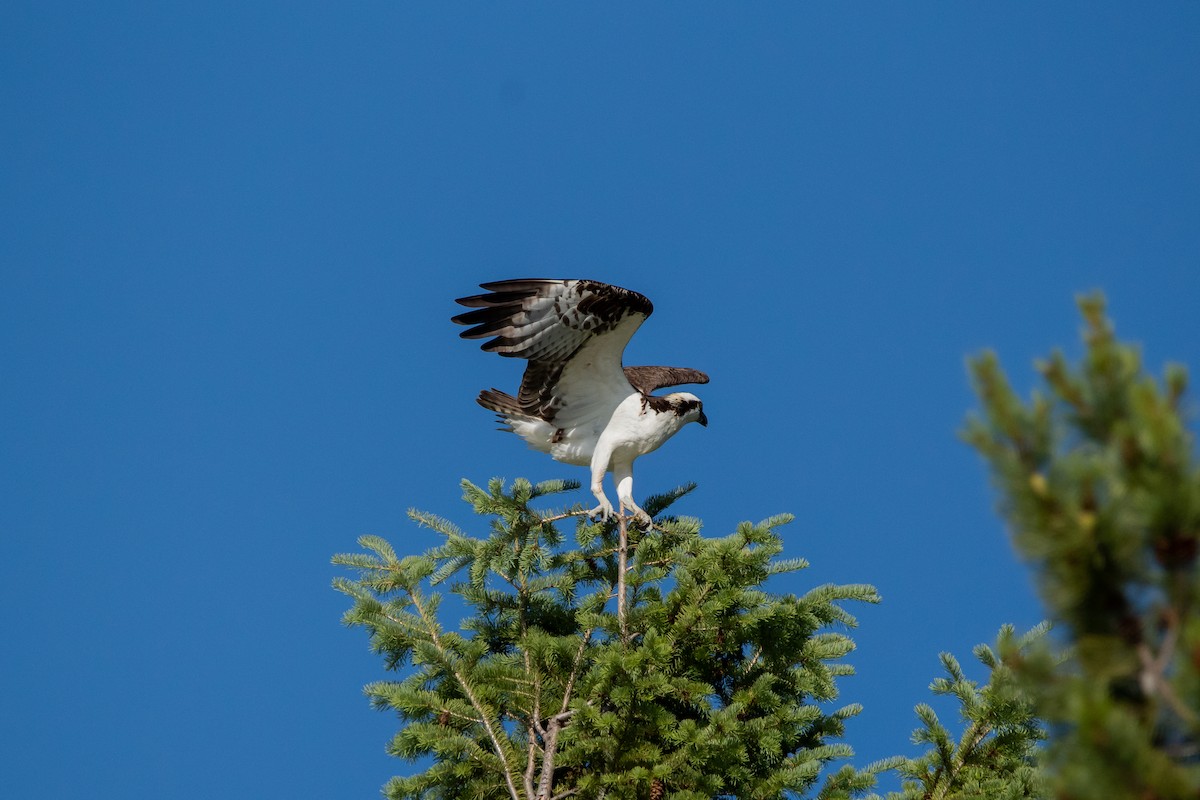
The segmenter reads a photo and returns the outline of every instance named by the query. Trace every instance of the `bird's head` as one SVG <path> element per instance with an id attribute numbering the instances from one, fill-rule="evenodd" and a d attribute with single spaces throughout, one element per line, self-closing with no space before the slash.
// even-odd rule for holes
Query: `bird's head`
<path id="1" fill-rule="evenodd" d="M 697 422 L 703 426 L 707 426 L 708 421 L 703 409 L 703 402 L 693 394 L 684 392 L 667 395 L 671 408 L 677 416 L 681 417 L 684 423 Z"/>

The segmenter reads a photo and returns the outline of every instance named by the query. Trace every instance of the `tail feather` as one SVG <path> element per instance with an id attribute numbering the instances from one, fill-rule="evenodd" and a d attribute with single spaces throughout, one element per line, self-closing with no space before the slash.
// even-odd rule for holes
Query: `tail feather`
<path id="1" fill-rule="evenodd" d="M 516 398 L 497 389 L 483 390 L 477 398 L 477 403 L 487 409 L 504 416 L 528 416 L 521 408 Z"/>
<path id="2" fill-rule="evenodd" d="M 477 399 L 478 404 L 487 409 L 496 413 L 503 424 L 500 430 L 516 433 L 532 448 L 547 453 L 553 454 L 552 448 L 557 441 L 555 426 L 523 411 L 515 397 L 494 388 L 481 392 Z"/>

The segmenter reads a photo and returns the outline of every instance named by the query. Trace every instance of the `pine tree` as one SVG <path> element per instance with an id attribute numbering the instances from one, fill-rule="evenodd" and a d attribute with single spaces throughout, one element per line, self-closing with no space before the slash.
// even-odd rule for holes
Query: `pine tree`
<path id="1" fill-rule="evenodd" d="M 334 583 L 355 601 L 344 621 L 368 629 L 373 647 L 398 677 L 365 688 L 375 707 L 396 711 L 402 726 L 388 748 L 395 756 L 427 766 L 411 776 L 394 778 L 384 789 L 389 798 L 504 798 L 534 800 L 565 798 L 787 798 L 815 790 L 825 764 L 851 755 L 847 745 L 834 742 L 859 707 L 823 708 L 837 697 L 836 679 L 853 671 L 840 661 L 854 646 L 842 629 L 856 624 L 842 603 L 879 601 L 870 585 L 818 586 L 801 596 L 773 594 L 764 586 L 772 577 L 804 569 L 804 560 L 779 558 L 783 546 L 775 529 L 790 520 L 785 515 L 742 525 L 723 539 L 702 537 L 697 520 L 663 517 L 645 531 L 627 527 L 624 519 L 593 524 L 580 510 L 546 511 L 530 506 L 537 499 L 575 488 L 573 483 L 515 481 L 507 492 L 498 478 L 484 489 L 464 481 L 464 497 L 490 524 L 486 535 L 470 535 L 443 518 L 414 510 L 409 516 L 441 534 L 445 541 L 425 554 L 401 557 L 378 536 L 359 540 L 368 552 L 335 556 L 334 562 L 357 572 Z M 819 797 L 845 797 L 873 783 L 873 774 L 893 761 L 858 771 L 846 766 L 828 779 Z M 438 611 L 446 591 L 458 596 L 470 615 L 460 629 L 446 626 Z M 693 487 L 686 486 L 643 504 L 656 517 Z M 567 519 L 577 523 L 573 543 L 557 529 Z"/>
<path id="2" fill-rule="evenodd" d="M 1138 350 L 1116 340 L 1100 295 L 1081 298 L 1086 354 L 1076 369 L 1059 352 L 1037 365 L 1048 387 L 1025 403 L 1013 392 L 993 353 L 972 360 L 971 369 L 984 413 L 969 420 L 964 436 L 989 463 L 1017 549 L 1035 566 L 1041 595 L 1063 644 L 1062 652 L 1031 651 L 1018 669 L 1052 735 L 1045 759 L 1053 796 L 1061 799 L 1170 800 L 1200 797 L 1200 617 L 1197 613 L 1197 555 L 1200 538 L 1200 473 L 1181 407 L 1187 376 L 1182 367 L 1168 366 L 1161 386 L 1144 372 Z"/>
<path id="3" fill-rule="evenodd" d="M 956 657 L 946 652 L 939 656 L 947 676 L 935 680 L 930 687 L 934 694 L 957 698 L 964 728 L 956 741 L 939 719 L 933 708 L 926 704 L 917 705 L 916 712 L 923 725 L 913 734 L 913 742 L 929 746 L 924 756 L 904 762 L 897 770 L 905 778 L 903 792 L 888 794 L 888 800 L 1022 800 L 1045 797 L 1043 783 L 1037 768 L 1038 744 L 1047 736 L 1035 713 L 1032 697 L 1016 673 L 1030 653 L 1030 648 L 1044 636 L 1048 626 L 1043 625 L 1018 638 L 1010 625 L 1002 627 L 995 648 L 980 644 L 973 653 L 989 671 L 989 679 L 983 687 L 966 677 Z"/>

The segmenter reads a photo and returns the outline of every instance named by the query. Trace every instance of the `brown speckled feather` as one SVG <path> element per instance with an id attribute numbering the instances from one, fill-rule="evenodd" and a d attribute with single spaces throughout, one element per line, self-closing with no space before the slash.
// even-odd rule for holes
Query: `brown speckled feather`
<path id="1" fill-rule="evenodd" d="M 458 304 L 474 309 L 452 318 L 455 323 L 472 326 L 460 334 L 464 338 L 489 338 L 480 348 L 507 357 L 526 358 L 529 362 L 515 401 L 523 413 L 551 422 L 567 403 L 580 404 L 589 392 L 619 393 L 628 380 L 621 370 L 621 355 L 632 333 L 653 310 L 651 302 L 639 293 L 597 281 L 581 280 L 522 279 L 481 284 L 489 293 L 457 299 Z M 559 385 L 564 370 L 576 356 L 584 359 L 591 368 L 587 374 L 577 378 L 576 396 Z"/>

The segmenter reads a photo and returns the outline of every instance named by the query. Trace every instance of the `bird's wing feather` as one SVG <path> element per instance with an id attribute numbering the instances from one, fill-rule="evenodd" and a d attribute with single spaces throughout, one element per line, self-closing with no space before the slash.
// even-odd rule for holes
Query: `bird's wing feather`
<path id="1" fill-rule="evenodd" d="M 632 386 L 644 395 L 648 395 L 657 389 L 684 384 L 704 384 L 709 382 L 708 375 L 698 370 L 688 368 L 655 366 L 637 366 L 635 367 L 624 367 L 624 372 L 627 379 Z"/>
<path id="2" fill-rule="evenodd" d="M 464 338 L 491 338 L 480 347 L 486 351 L 530 360 L 517 396 L 518 405 L 528 414 L 567 428 L 601 419 L 601 425 L 617 404 L 634 390 L 621 366 L 622 353 L 632 335 L 654 308 L 648 299 L 635 292 L 596 281 L 525 279 L 481 284 L 490 293 L 457 299 L 458 304 L 475 309 L 452 318 L 455 323 L 473 326 L 460 335 Z"/>

